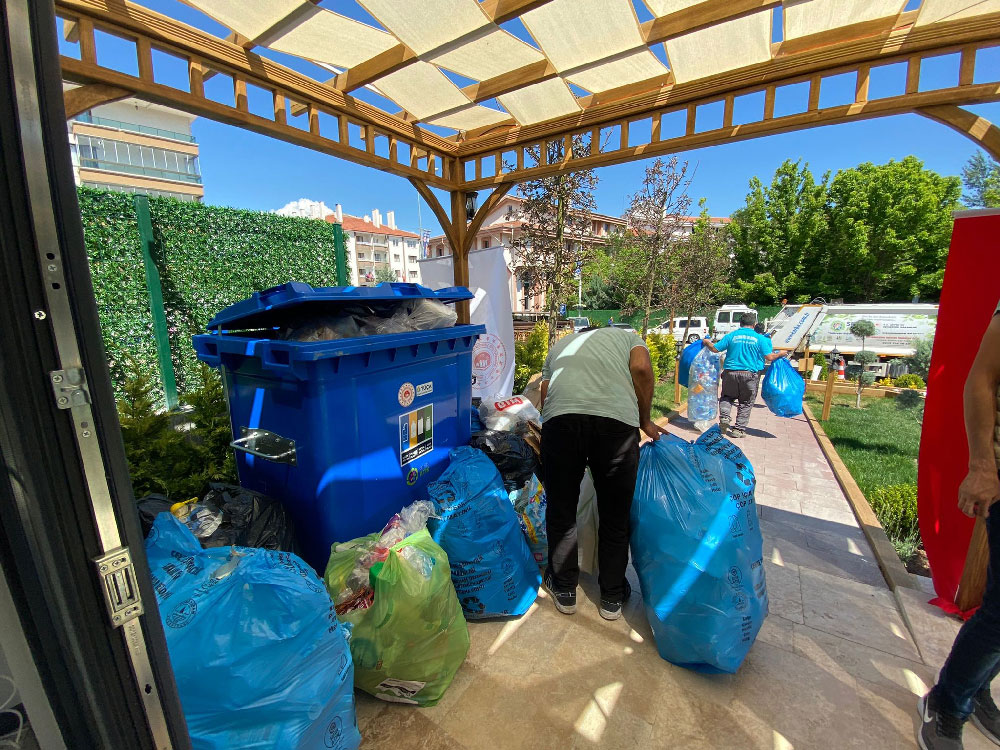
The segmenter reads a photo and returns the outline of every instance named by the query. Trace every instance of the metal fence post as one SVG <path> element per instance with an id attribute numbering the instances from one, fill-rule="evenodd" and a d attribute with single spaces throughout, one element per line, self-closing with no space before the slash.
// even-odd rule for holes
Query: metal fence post
<path id="1" fill-rule="evenodd" d="M 338 222 L 333 224 L 337 283 L 338 286 L 347 286 L 348 284 L 346 261 L 346 247 L 342 224 Z"/>
<path id="2" fill-rule="evenodd" d="M 146 284 L 149 295 L 160 373 L 168 411 L 176 409 L 178 405 L 178 395 L 171 353 L 163 300 L 160 276 L 152 255 L 154 240 L 148 198 L 144 195 L 137 195 L 133 198 L 142 249 Z"/>

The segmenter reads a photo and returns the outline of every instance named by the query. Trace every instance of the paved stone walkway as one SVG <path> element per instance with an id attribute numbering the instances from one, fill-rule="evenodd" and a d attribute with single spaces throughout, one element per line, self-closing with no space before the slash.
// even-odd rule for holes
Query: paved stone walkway
<path id="1" fill-rule="evenodd" d="M 583 576 L 576 616 L 559 615 L 543 592 L 528 613 L 517 620 L 469 623 L 472 649 L 446 696 L 435 708 L 419 709 L 383 703 L 358 692 L 358 717 L 366 748 L 392 750 L 456 750 L 661 748 L 758 750 L 914 749 L 915 701 L 931 684 L 958 625 L 924 605 L 928 595 L 910 592 L 906 611 L 919 638 L 915 641 L 896 598 L 886 587 L 870 549 L 804 417 L 781 420 L 759 405 L 741 445 L 756 468 L 770 613 L 754 647 L 736 676 L 705 676 L 671 665 L 658 657 L 638 594 L 626 607 L 624 619 L 608 624 L 597 613 L 598 590 L 594 578 Z M 970 726 L 966 731 L 966 748 L 977 750 L 993 747 Z M 673 432 L 692 440 L 697 434 L 683 418 L 669 426 Z"/>

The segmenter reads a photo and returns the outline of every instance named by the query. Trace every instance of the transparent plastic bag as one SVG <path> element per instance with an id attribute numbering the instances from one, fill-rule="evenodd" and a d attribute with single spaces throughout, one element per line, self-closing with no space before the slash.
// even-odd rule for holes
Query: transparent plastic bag
<path id="1" fill-rule="evenodd" d="M 447 305 L 437 300 L 427 299 L 416 299 L 401 303 L 400 307 L 388 318 L 375 320 L 374 324 L 375 334 L 387 334 L 438 329 L 454 326 L 457 320 L 457 313 L 452 306 Z"/>
<path id="2" fill-rule="evenodd" d="M 363 335 L 361 327 L 353 315 L 348 314 L 320 316 L 294 325 L 286 329 L 283 339 L 307 343 L 357 337 Z"/>
<path id="3" fill-rule="evenodd" d="M 688 418 L 700 432 L 704 432 L 718 419 L 718 397 L 720 356 L 704 346 L 701 351 L 696 355 L 690 366 L 688 392 Z"/>
<path id="4" fill-rule="evenodd" d="M 496 395 L 488 399 L 484 399 L 479 408 L 480 417 L 485 426 L 490 430 L 513 431 L 520 422 L 531 422 L 541 427 L 541 414 L 526 397 L 517 395 L 509 397 Z"/>

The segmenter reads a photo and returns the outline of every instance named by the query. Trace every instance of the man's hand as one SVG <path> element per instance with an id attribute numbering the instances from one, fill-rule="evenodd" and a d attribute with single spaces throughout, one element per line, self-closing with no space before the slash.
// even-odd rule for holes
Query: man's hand
<path id="1" fill-rule="evenodd" d="M 960 486 L 958 504 L 961 511 L 969 517 L 979 516 L 985 519 L 988 515 L 990 506 L 1000 498 L 1000 483 L 995 466 L 985 466 L 981 468 L 971 469 Z"/>
<path id="2" fill-rule="evenodd" d="M 667 430 L 661 427 L 651 420 L 648 420 L 639 427 L 645 435 L 654 440 L 658 439 L 662 435 L 669 434 Z"/>

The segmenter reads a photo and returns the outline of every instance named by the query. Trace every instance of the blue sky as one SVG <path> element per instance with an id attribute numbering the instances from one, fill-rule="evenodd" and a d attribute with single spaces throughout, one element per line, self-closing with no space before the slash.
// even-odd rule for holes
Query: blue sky
<path id="1" fill-rule="evenodd" d="M 362 215 L 376 208 L 395 211 L 399 227 L 418 230 L 418 197 L 407 180 L 238 128 L 200 118 L 194 122 L 193 133 L 199 142 L 206 203 L 271 211 L 301 197 L 324 201 L 330 207 L 340 202 L 348 214 Z M 880 163 L 914 154 L 929 168 L 946 175 L 956 175 L 977 149 L 970 140 L 939 124 L 914 114 L 829 126 L 685 152 L 678 156 L 689 162 L 695 175 L 689 192 L 695 202 L 703 196 L 712 215 L 728 215 L 743 204 L 750 178 L 758 176 L 766 182 L 786 158 L 808 162 L 815 173 L 833 172 L 868 161 Z M 642 179 L 645 160 L 599 169 L 598 211 L 619 216 Z M 199 12 L 174 0 L 142 0 L 142 4 L 223 37 L 227 30 Z M 921 89 L 939 88 L 957 79 L 958 57 L 950 54 L 922 67 Z M 107 45 L 99 43 L 100 63 L 134 73 L 134 47 L 110 38 Z M 853 100 L 854 80 L 830 78 L 824 80 L 821 107 Z M 980 55 L 976 83 L 1000 79 L 1000 47 Z M 899 86 L 903 69 L 888 67 L 872 78 L 871 94 L 874 98 Z M 804 109 L 805 88 L 801 86 L 778 92 L 776 114 Z M 312 77 L 325 79 L 330 74 L 308 62 L 276 52 L 268 56 Z M 371 18 L 352 0 L 323 0 L 320 5 L 375 25 Z M 1000 124 L 1000 103 L 968 107 L 972 111 Z M 436 234 L 440 228 L 426 205 L 419 205 L 422 224 Z M 395 106 L 367 90 L 356 95 L 393 112 Z M 503 25 L 510 32 L 530 42 L 520 22 Z M 750 96 L 736 107 L 737 123 L 743 106 L 760 109 L 760 102 Z M 163 65 L 164 77 L 183 75 L 180 65 Z M 641 21 L 650 17 L 638 1 L 635 5 Z M 705 111 L 707 117 L 721 119 L 721 112 Z M 460 86 L 469 81 L 452 75 Z M 79 54 L 63 44 L 66 54 Z M 781 20 L 775 18 L 777 36 Z"/>

